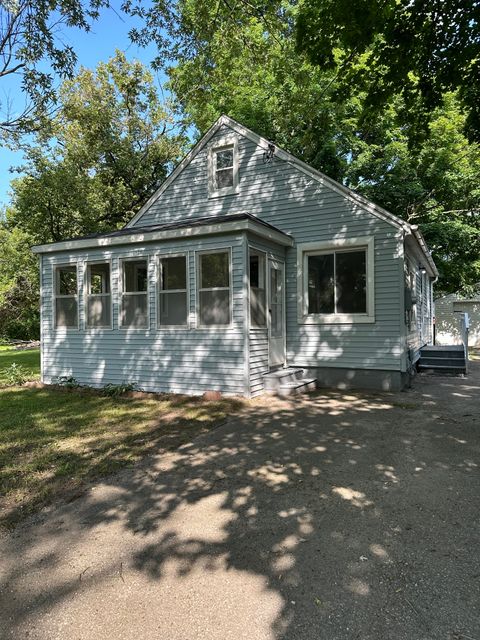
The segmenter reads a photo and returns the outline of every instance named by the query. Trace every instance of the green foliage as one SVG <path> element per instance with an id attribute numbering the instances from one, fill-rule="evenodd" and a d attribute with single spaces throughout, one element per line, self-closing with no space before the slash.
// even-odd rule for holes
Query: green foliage
<path id="1" fill-rule="evenodd" d="M 80 387 L 80 384 L 75 377 L 71 376 L 59 376 L 55 381 L 56 384 L 63 387 L 67 389 L 76 389 Z"/>
<path id="2" fill-rule="evenodd" d="M 24 148 L 26 158 L 25 175 L 13 181 L 13 204 L 8 216 L 10 226 L 19 226 L 38 243 L 61 240 L 84 234 L 114 229 L 126 223 L 138 210 L 165 178 L 183 148 L 183 138 L 171 132 L 174 121 L 160 101 L 152 76 L 140 62 L 128 62 L 123 54 L 119 52 L 106 63 L 100 63 L 95 71 L 82 69 L 76 77 L 65 82 L 60 91 L 58 112 L 49 124 L 38 132 L 33 142 Z"/>
<path id="3" fill-rule="evenodd" d="M 14 362 L 2 372 L 2 377 L 8 386 L 18 386 L 23 384 L 27 381 L 28 377 L 28 373 L 24 367 L 15 362 Z"/>
<path id="4" fill-rule="evenodd" d="M 28 349 L 22 350 L 12 349 L 10 345 L 8 350 L 4 350 L 3 345 L 0 349 L 0 385 L 3 385 L 7 384 L 6 372 L 7 372 L 13 363 L 19 366 L 26 372 L 28 380 L 35 380 L 39 378 L 40 374 L 40 354 L 39 349 Z"/>
<path id="5" fill-rule="evenodd" d="M 124 383 L 120 384 L 108 384 L 103 387 L 102 390 L 103 395 L 114 398 L 122 396 L 132 391 L 135 391 L 137 387 L 136 384 L 130 383 Z"/>
<path id="6" fill-rule="evenodd" d="M 3 91 L 0 103 L 0 136 L 12 139 L 37 127 L 40 120 L 47 116 L 55 100 L 54 77 L 72 76 L 77 58 L 74 49 L 65 43 L 59 35 L 61 24 L 89 31 L 92 22 L 98 17 L 98 9 L 109 4 L 108 0 L 24 0 L 20 2 L 13 0 L 4 0 L 0 5 L 0 57 L 2 61 L 0 73 L 0 87 L 7 87 L 9 80 L 20 75 L 22 88 L 26 98 L 26 108 L 20 113 L 11 110 L 9 106 L 8 93 Z"/>
<path id="7" fill-rule="evenodd" d="M 33 241 L 31 236 L 19 227 L 10 228 L 0 224 L 0 335 L 14 339 L 34 339 L 39 337 L 39 273 L 37 260 L 30 251 Z"/>
<path id="8" fill-rule="evenodd" d="M 342 78 L 340 84 L 339 98 L 353 88 L 366 92 L 364 106 L 366 110 L 381 111 L 388 100 L 398 94 L 402 95 L 407 107 L 406 113 L 411 124 L 425 124 L 433 107 L 441 106 L 444 92 L 457 90 L 468 112 L 467 129 L 475 139 L 480 139 L 480 90 L 478 80 L 480 68 L 480 2 L 476 0 L 449 0 L 443 3 L 436 0 L 358 0 L 353 3 L 348 0 L 301 0 L 296 25 L 297 42 L 299 49 L 307 53 L 313 63 L 327 69 L 340 69 Z M 341 50 L 340 59 L 336 58 L 335 52 Z"/>

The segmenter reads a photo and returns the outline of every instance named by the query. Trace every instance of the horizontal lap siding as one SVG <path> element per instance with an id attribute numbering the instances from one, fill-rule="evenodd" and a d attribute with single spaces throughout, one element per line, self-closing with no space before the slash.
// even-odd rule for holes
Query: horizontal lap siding
<path id="1" fill-rule="evenodd" d="M 375 324 L 327 325 L 301 325 L 297 320 L 296 247 L 288 248 L 286 254 L 287 354 L 289 364 L 400 370 L 404 344 L 401 334 L 402 311 L 400 301 L 402 295 L 403 259 L 400 251 L 401 233 L 397 228 L 349 201 L 337 192 L 304 174 L 288 162 L 277 159 L 268 164 L 264 164 L 264 151 L 248 139 L 239 137 L 239 194 L 220 198 L 208 198 L 207 165 L 207 149 L 202 150 L 191 163 L 137 222 L 139 226 L 164 223 L 179 220 L 247 211 L 291 234 L 297 243 L 308 242 L 328 242 L 334 239 L 373 236 L 375 240 Z M 220 138 L 230 131 L 225 125 L 214 137 Z"/>
<path id="2" fill-rule="evenodd" d="M 233 394 L 246 393 L 245 384 L 244 351 L 245 347 L 242 287 L 243 283 L 243 241 L 240 235 L 230 237 L 220 236 L 197 240 L 187 240 L 151 244 L 141 248 L 118 247 L 109 251 L 98 250 L 74 255 L 60 254 L 43 258 L 42 284 L 43 288 L 42 321 L 44 382 L 51 382 L 60 376 L 74 376 L 80 383 L 96 386 L 108 384 L 134 383 L 144 390 L 199 394 L 211 389 Z M 81 275 L 87 260 L 111 260 L 112 267 L 113 329 L 89 329 L 84 326 L 85 316 L 83 276 L 79 281 L 79 307 L 80 329 L 53 329 L 53 273 L 54 265 L 78 260 Z M 208 250 L 232 247 L 233 319 L 232 328 L 195 328 L 196 295 L 195 250 Z M 157 328 L 156 254 L 178 253 L 187 252 L 190 267 L 189 278 L 190 328 Z M 122 329 L 118 327 L 118 290 L 120 259 L 143 256 L 148 257 L 150 286 L 148 291 L 150 324 L 150 329 Z"/>
<path id="3" fill-rule="evenodd" d="M 249 335 L 250 345 L 249 355 L 250 381 L 250 392 L 252 396 L 258 395 L 264 391 L 264 383 L 263 378 L 264 374 L 268 372 L 269 367 L 268 362 L 268 338 L 266 329 L 250 329 Z"/>

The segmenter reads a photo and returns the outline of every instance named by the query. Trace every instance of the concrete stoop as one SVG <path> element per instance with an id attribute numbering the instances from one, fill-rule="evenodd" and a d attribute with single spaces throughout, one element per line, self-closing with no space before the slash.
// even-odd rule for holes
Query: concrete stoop
<path id="1" fill-rule="evenodd" d="M 310 392 L 316 390 L 317 386 L 317 382 L 316 378 L 305 378 L 303 369 L 288 367 L 271 371 L 263 376 L 264 378 L 265 392 L 273 394 L 282 397 Z"/>

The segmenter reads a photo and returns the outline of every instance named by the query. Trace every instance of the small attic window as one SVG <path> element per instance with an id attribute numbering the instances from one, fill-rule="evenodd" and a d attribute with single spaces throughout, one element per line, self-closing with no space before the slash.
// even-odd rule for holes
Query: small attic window
<path id="1" fill-rule="evenodd" d="M 210 148 L 208 160 L 209 180 L 209 196 L 214 197 L 234 194 L 238 192 L 238 147 L 236 138 L 226 138 Z"/>

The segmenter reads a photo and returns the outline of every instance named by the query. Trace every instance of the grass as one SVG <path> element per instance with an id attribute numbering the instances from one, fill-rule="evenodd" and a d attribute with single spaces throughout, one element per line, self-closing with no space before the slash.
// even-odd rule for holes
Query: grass
<path id="1" fill-rule="evenodd" d="M 225 398 L 211 403 L 198 398 L 168 395 L 149 398 L 107 398 L 87 389 L 70 391 L 44 388 L 6 387 L 0 389 L 0 526 L 12 527 L 29 514 L 61 498 L 75 497 L 91 481 L 133 464 L 148 453 L 173 449 L 219 424 L 242 404 L 238 400 Z"/>
<path id="2" fill-rule="evenodd" d="M 6 380 L 4 376 L 5 370 L 14 362 L 22 366 L 27 372 L 28 378 L 31 380 L 36 380 L 40 378 L 40 349 L 16 350 L 4 345 L 0 345 L 0 386 L 6 384 Z"/>

